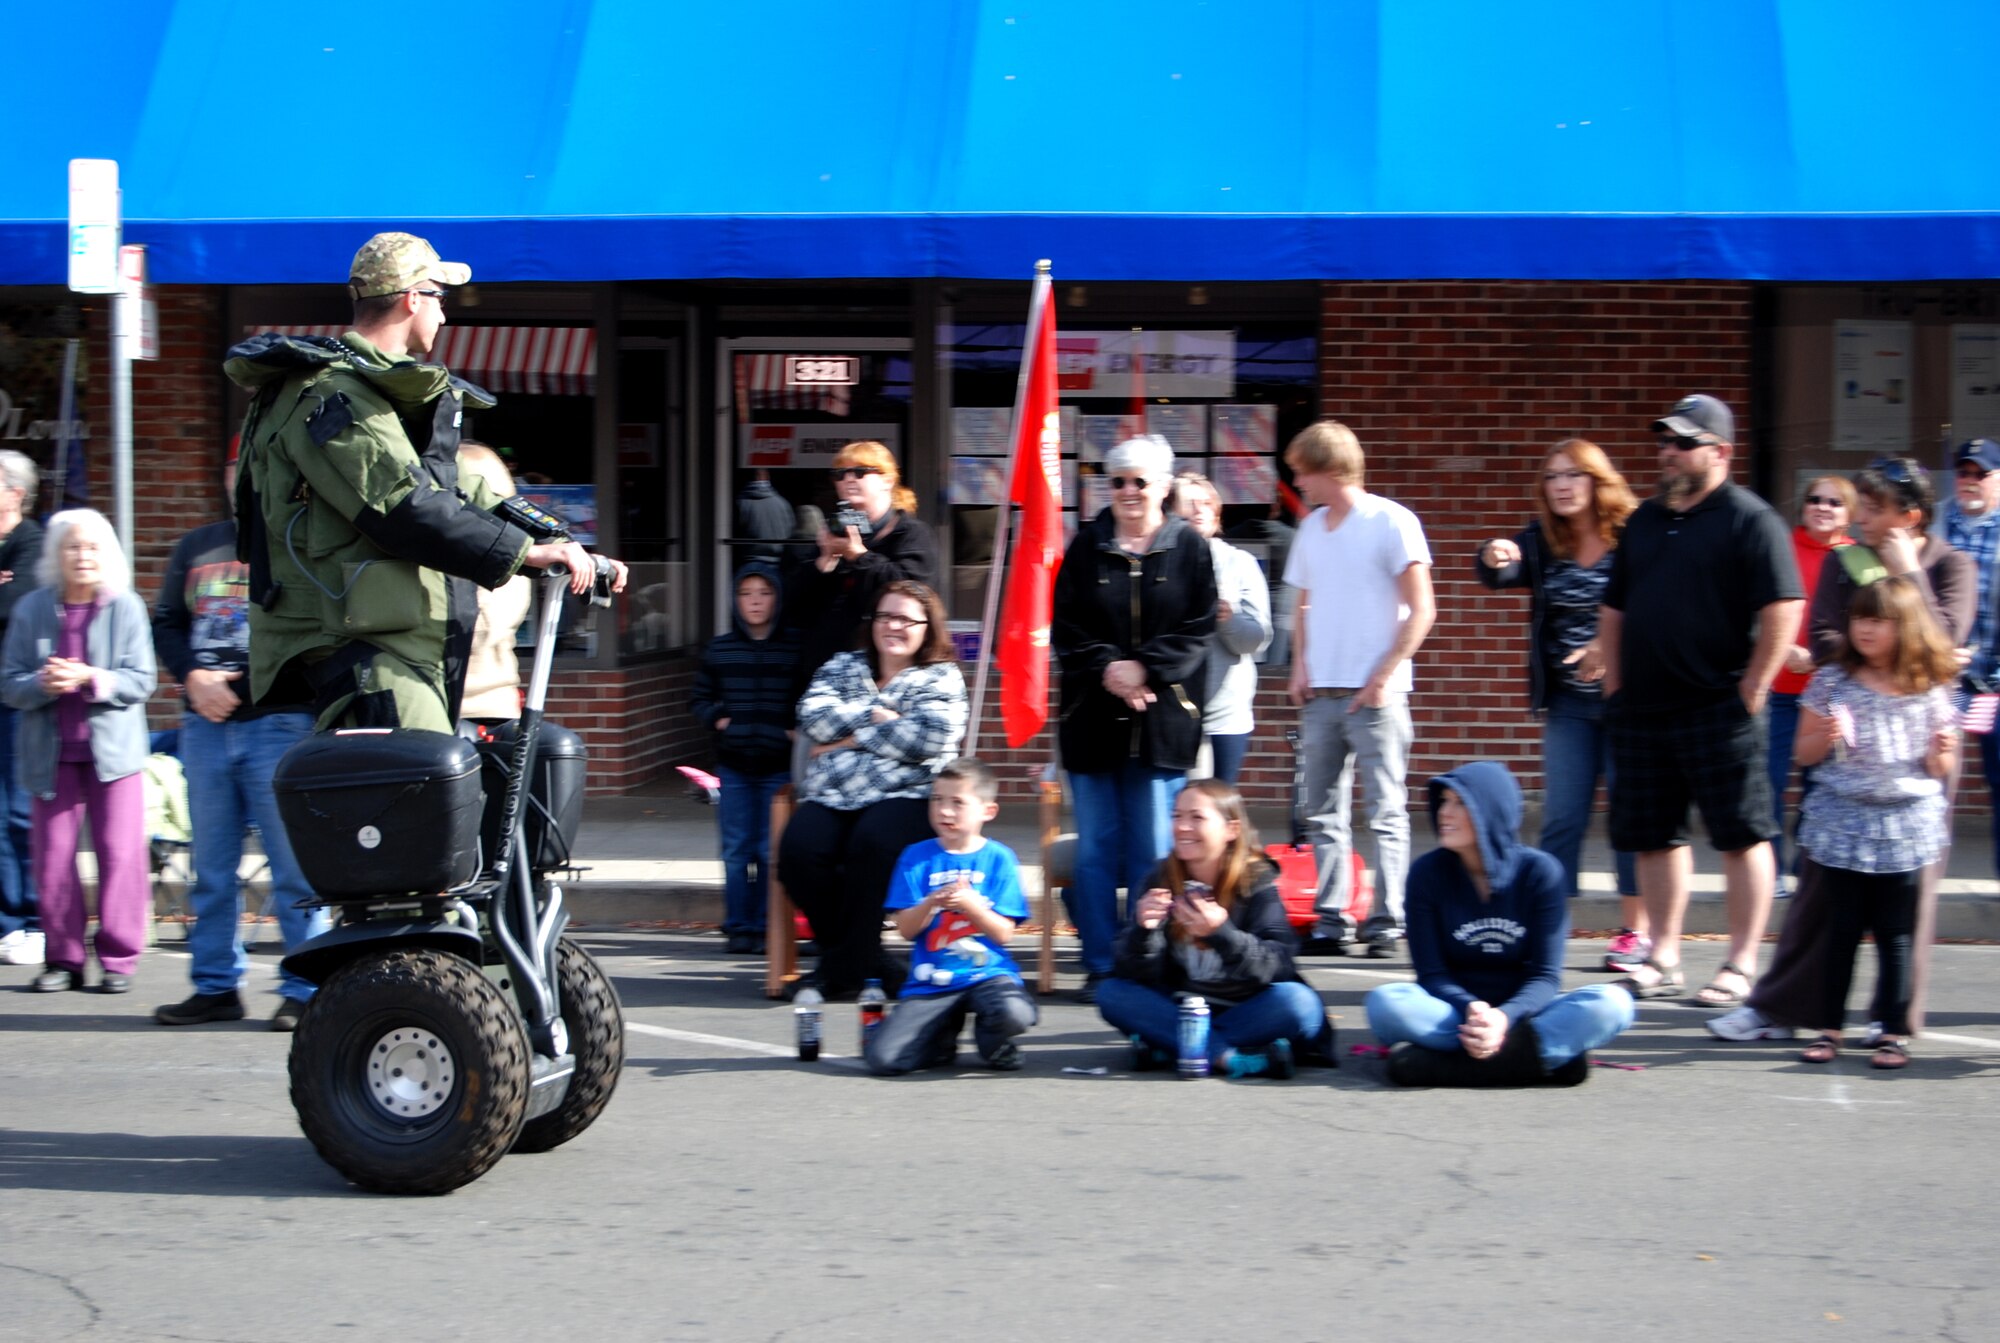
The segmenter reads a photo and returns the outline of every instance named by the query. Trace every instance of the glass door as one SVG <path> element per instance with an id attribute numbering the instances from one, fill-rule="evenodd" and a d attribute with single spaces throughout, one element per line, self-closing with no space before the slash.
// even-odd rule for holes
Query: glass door
<path id="1" fill-rule="evenodd" d="M 728 467 L 716 473 L 717 560 L 716 629 L 728 628 L 731 576 L 752 556 L 773 559 L 785 572 L 817 554 L 816 533 L 834 507 L 829 466 L 849 442 L 879 440 L 896 456 L 906 481 L 910 473 L 912 378 L 910 343 L 907 339 L 848 337 L 749 337 L 719 340 L 717 367 L 717 452 L 727 453 Z M 786 538 L 776 538 L 770 520 L 784 515 L 770 500 L 782 500 L 794 519 Z"/>

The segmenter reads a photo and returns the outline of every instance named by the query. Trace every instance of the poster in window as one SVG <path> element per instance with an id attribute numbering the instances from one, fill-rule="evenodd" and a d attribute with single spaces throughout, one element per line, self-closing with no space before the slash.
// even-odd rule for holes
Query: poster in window
<path id="1" fill-rule="evenodd" d="M 1951 326 L 1951 437 L 1955 444 L 1977 436 L 2000 440 L 2000 325 L 1959 323 Z"/>
<path id="2" fill-rule="evenodd" d="M 879 441 L 900 458 L 901 425 L 891 423 L 850 424 L 846 425 L 777 423 L 745 425 L 739 427 L 739 466 L 747 468 L 828 468 L 836 455 L 849 443 L 867 440 Z"/>
<path id="3" fill-rule="evenodd" d="M 1853 321 L 1834 323 L 1832 446 L 1839 450 L 1877 454 L 1907 453 L 1910 433 L 1912 374 L 1912 324 L 1905 321 Z"/>
<path id="4" fill-rule="evenodd" d="M 568 525 L 572 539 L 585 546 L 597 545 L 597 507 L 594 484 L 536 484 L 522 483 L 517 491 L 524 499 L 564 519 Z"/>
<path id="5" fill-rule="evenodd" d="M 955 407 L 952 412 L 953 430 L 953 452 L 955 456 L 1002 456 L 1008 452 L 1011 409 L 1006 407 Z"/>
<path id="6" fill-rule="evenodd" d="M 966 456 L 952 458 L 948 501 L 955 506 L 998 505 L 1006 500 L 1008 488 L 1007 458 Z"/>
<path id="7" fill-rule="evenodd" d="M 1220 400 L 1235 395 L 1235 332 L 1228 330 L 1190 331 L 1127 330 L 1123 331 L 1061 331 L 1057 338 L 1058 388 L 1061 398 L 1129 398 L 1135 396 Z"/>
<path id="8" fill-rule="evenodd" d="M 1178 458 L 1189 458 L 1205 455 L 1207 451 L 1207 407 L 1203 405 L 1170 404 L 1166 405 L 1148 405 L 1145 409 L 1146 431 L 1165 438 Z"/>
<path id="9" fill-rule="evenodd" d="M 1272 405 L 1242 404 L 1220 404 L 1211 408 L 1212 427 L 1211 450 L 1214 454 L 1273 456 L 1276 451 L 1277 408 Z"/>
<path id="10" fill-rule="evenodd" d="M 1210 460 L 1210 476 L 1224 504 L 1249 504 L 1268 505 L 1276 498 L 1278 477 L 1272 456 L 1218 455 Z"/>
<path id="11" fill-rule="evenodd" d="M 1078 441 L 1077 456 L 1079 461 L 1087 463 L 1102 463 L 1107 453 L 1118 444 L 1143 432 L 1141 417 L 1129 415 L 1078 415 L 1077 420 Z"/>
<path id="12" fill-rule="evenodd" d="M 1110 502 L 1108 479 L 1102 474 L 1091 472 L 1079 476 L 1079 511 L 1085 519 L 1095 518 Z"/>

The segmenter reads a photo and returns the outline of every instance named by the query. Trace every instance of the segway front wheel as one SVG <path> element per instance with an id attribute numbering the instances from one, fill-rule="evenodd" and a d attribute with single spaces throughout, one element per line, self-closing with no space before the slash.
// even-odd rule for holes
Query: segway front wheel
<path id="1" fill-rule="evenodd" d="M 340 970 L 318 991 L 295 1036 L 290 1057 L 291 1096 L 303 1130 L 321 1157 L 353 1183 L 371 1191 L 396 1194 L 443 1194 L 480 1177 L 505 1155 L 521 1130 L 530 1086 L 529 1049 L 517 1015 L 505 995 L 469 962 L 448 952 L 405 948 L 365 957 Z"/>
<path id="2" fill-rule="evenodd" d="M 621 1073 L 624 1054 L 624 1035 L 621 1007 L 616 991 L 595 960 L 566 936 L 558 942 L 557 955 L 561 1012 L 576 1065 L 564 1099 L 555 1109 L 525 1123 L 514 1149 L 528 1153 L 547 1151 L 576 1137 L 598 1117 L 610 1100 Z"/>

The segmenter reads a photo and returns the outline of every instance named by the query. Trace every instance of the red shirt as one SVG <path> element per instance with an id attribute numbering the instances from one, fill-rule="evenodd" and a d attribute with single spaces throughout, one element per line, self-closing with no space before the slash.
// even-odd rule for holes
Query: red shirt
<path id="1" fill-rule="evenodd" d="M 1830 544 L 1823 544 L 1815 540 L 1803 525 L 1794 527 L 1792 534 L 1794 554 L 1808 602 L 1816 591 L 1821 567 L 1833 549 L 1853 544 L 1852 538 L 1840 533 Z M 1810 678 L 1810 674 L 1780 670 L 1772 685 L 1773 693 L 1797 695 L 1802 692 Z M 1808 622 L 1802 618 L 1795 646 L 1808 647 Z"/>

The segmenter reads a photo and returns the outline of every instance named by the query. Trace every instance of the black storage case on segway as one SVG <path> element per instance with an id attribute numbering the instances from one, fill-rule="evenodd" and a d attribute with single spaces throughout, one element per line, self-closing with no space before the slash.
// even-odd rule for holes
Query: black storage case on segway
<path id="1" fill-rule="evenodd" d="M 272 780 L 281 815 L 304 876 L 320 898 L 330 901 L 411 893 L 433 894 L 463 884 L 478 875 L 480 822 L 482 813 L 481 756 L 474 743 L 454 735 L 413 729 L 356 729 L 312 736 L 285 753 Z"/>
<path id="2" fill-rule="evenodd" d="M 541 873 L 568 866 L 584 802 L 587 751 L 579 733 L 544 719 L 536 736 L 536 754 L 521 812 L 530 868 Z M 485 863 L 490 868 L 502 845 L 499 830 L 509 764 L 518 734 L 518 722 L 504 722 L 490 729 L 490 739 L 479 742 L 487 801 L 481 825 L 481 840 Z"/>

